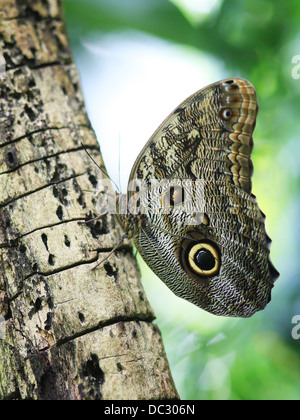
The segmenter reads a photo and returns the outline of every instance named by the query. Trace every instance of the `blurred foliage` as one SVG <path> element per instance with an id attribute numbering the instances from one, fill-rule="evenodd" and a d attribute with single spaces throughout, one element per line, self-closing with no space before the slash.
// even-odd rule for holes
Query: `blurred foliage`
<path id="1" fill-rule="evenodd" d="M 292 77 L 293 64 L 291 59 L 300 53 L 300 2 L 296 0 L 243 0 L 225 0 L 217 2 L 212 10 L 197 19 L 182 6 L 180 1 L 152 0 L 65 0 L 64 4 L 68 29 L 75 57 L 82 37 L 96 32 L 101 34 L 132 29 L 147 33 L 182 45 L 193 46 L 221 60 L 228 71 L 228 77 L 235 75 L 249 79 L 257 89 L 260 107 L 253 157 L 255 170 L 253 182 L 254 192 L 259 198 L 259 205 L 267 215 L 268 232 L 273 240 L 271 251 L 273 263 L 282 274 L 274 289 L 272 302 L 267 309 L 248 320 L 222 319 L 203 314 L 200 323 L 177 313 L 175 299 L 174 306 L 166 311 L 164 303 L 159 301 L 157 285 L 150 287 L 146 277 L 152 277 L 145 267 L 145 285 L 157 315 L 157 322 L 162 331 L 167 353 L 178 390 L 183 399 L 299 399 L 300 395 L 300 341 L 291 338 L 292 317 L 300 312 L 299 254 L 300 246 L 299 212 L 300 194 L 300 141 L 299 137 L 300 121 L 300 80 Z"/>

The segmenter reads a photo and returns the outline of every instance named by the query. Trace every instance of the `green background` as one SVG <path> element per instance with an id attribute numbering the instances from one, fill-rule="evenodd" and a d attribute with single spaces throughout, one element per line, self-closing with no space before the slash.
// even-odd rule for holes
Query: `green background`
<path id="1" fill-rule="evenodd" d="M 228 73 L 226 77 L 238 76 L 250 80 L 257 89 L 260 108 L 254 139 L 253 161 L 254 165 L 253 190 L 261 208 L 267 216 L 267 230 L 272 239 L 271 256 L 272 261 L 281 274 L 274 288 L 272 300 L 267 308 L 250 319 L 235 319 L 214 317 L 187 303 L 180 301 L 168 291 L 168 301 L 162 296 L 158 282 L 139 258 L 143 281 L 149 299 L 157 316 L 156 322 L 161 329 L 167 354 L 177 389 L 182 399 L 300 399 L 300 341 L 292 337 L 293 317 L 300 314 L 299 252 L 300 248 L 299 204 L 300 200 L 300 141 L 299 137 L 300 119 L 300 71 L 292 61 L 294 56 L 300 55 L 300 2 L 296 0 L 283 1 L 259 0 L 225 0 L 216 2 L 217 6 L 209 13 L 200 18 L 175 1 L 159 0 L 64 0 L 65 15 L 73 53 L 79 69 L 83 37 L 97 33 L 101 36 L 110 33 L 135 30 L 165 39 L 171 43 L 196 48 L 220 60 Z"/>

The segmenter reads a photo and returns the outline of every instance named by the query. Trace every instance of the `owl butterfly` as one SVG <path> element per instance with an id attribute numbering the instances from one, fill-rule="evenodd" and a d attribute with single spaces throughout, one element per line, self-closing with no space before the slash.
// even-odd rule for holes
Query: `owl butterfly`
<path id="1" fill-rule="evenodd" d="M 250 157 L 253 146 L 252 134 L 255 126 L 258 107 L 255 89 L 248 81 L 236 78 L 216 82 L 196 92 L 175 109 L 158 128 L 140 153 L 132 169 L 127 194 L 119 198 L 117 217 L 128 238 L 132 238 L 137 249 L 150 268 L 175 294 L 216 315 L 239 317 L 249 317 L 266 306 L 271 298 L 271 290 L 279 274 L 269 259 L 270 240 L 265 230 L 265 216 L 259 208 L 255 197 L 251 192 L 252 161 Z"/>

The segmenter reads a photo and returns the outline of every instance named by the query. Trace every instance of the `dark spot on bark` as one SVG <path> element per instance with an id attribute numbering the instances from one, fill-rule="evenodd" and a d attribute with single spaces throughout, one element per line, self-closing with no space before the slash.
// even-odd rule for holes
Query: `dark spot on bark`
<path id="1" fill-rule="evenodd" d="M 19 250 L 23 253 L 26 253 L 26 249 L 25 245 L 22 244 L 19 249 L 21 249 Z"/>
<path id="2" fill-rule="evenodd" d="M 53 309 L 54 307 L 54 305 L 52 297 L 48 297 L 47 302 L 48 305 L 50 309 Z"/>
<path id="3" fill-rule="evenodd" d="M 13 91 L 15 92 L 11 92 L 10 96 L 17 101 L 22 97 L 22 94 L 23 93 L 19 92 Z"/>
<path id="4" fill-rule="evenodd" d="M 56 186 L 53 186 L 53 194 L 55 198 L 58 198 L 59 202 L 63 205 L 65 206 L 68 205 L 68 200 L 64 197 L 67 197 L 68 193 L 67 189 L 65 188 L 61 188 L 61 189 Z"/>
<path id="5" fill-rule="evenodd" d="M 47 236 L 44 232 L 41 236 L 43 242 L 48 252 L 47 237 Z"/>
<path id="6" fill-rule="evenodd" d="M 68 237 L 67 236 L 66 234 L 64 237 L 65 241 L 64 242 L 67 247 L 70 247 L 70 241 Z"/>
<path id="7" fill-rule="evenodd" d="M 48 263 L 53 266 L 55 265 L 55 256 L 52 254 L 50 254 L 48 259 Z"/>
<path id="8" fill-rule="evenodd" d="M 112 266 L 111 267 L 110 263 L 106 263 L 105 265 L 104 263 L 104 267 L 108 275 L 108 276 L 112 277 L 114 272 Z"/>
<path id="9" fill-rule="evenodd" d="M 94 189 L 95 187 L 96 189 L 98 181 L 97 180 L 95 176 L 94 175 L 90 175 L 89 177 L 89 181 L 90 181 Z"/>
<path id="10" fill-rule="evenodd" d="M 134 329 L 132 332 L 132 337 L 135 338 L 137 337 L 137 331 Z"/>
<path id="11" fill-rule="evenodd" d="M 59 194 L 59 192 L 56 186 L 54 184 L 53 186 L 53 194 L 55 198 L 57 198 Z"/>
<path id="12" fill-rule="evenodd" d="M 62 188 L 61 192 L 63 197 L 66 197 L 68 194 L 68 190 L 66 188 Z"/>
<path id="13" fill-rule="evenodd" d="M 39 311 L 40 310 L 42 306 L 42 302 L 40 298 L 37 298 L 35 302 L 34 307 L 35 313 Z"/>
<path id="14" fill-rule="evenodd" d="M 33 77 L 31 75 L 28 80 L 28 87 L 31 88 L 35 87 L 36 85 L 36 83 Z"/>
<path id="15" fill-rule="evenodd" d="M 77 191 L 77 193 L 81 191 L 81 189 L 76 179 L 77 178 L 73 178 L 73 186 L 76 193 Z"/>
<path id="16" fill-rule="evenodd" d="M 49 331 L 52 325 L 52 321 L 54 317 L 54 313 L 52 312 L 48 312 L 47 315 L 46 321 L 44 323 L 46 332 L 47 331 Z"/>
<path id="17" fill-rule="evenodd" d="M 105 381 L 105 375 L 101 368 L 100 368 L 98 355 L 91 353 L 88 361 L 82 364 L 80 372 L 80 377 L 84 380 L 85 384 L 80 384 L 79 391 L 82 397 L 86 398 L 90 398 L 96 400 L 102 399 L 101 388 Z"/>
<path id="18" fill-rule="evenodd" d="M 53 193 L 54 197 L 56 197 L 57 198 L 59 194 L 59 192 L 56 186 L 53 186 Z"/>
<path id="19" fill-rule="evenodd" d="M 61 221 L 63 218 L 63 210 L 61 205 L 59 205 L 56 211 L 57 218 L 58 217 Z"/>
<path id="20" fill-rule="evenodd" d="M 107 261 L 104 265 L 104 269 L 105 269 L 108 276 L 110 277 L 114 277 L 116 282 L 118 279 L 118 268 L 116 267 L 112 267 L 112 265 L 108 262 Z"/>
<path id="21" fill-rule="evenodd" d="M 25 104 L 24 108 L 25 112 L 28 116 L 30 120 L 30 121 L 34 121 L 36 118 L 36 114 L 32 108 L 27 104 Z"/>
<path id="22" fill-rule="evenodd" d="M 140 290 L 139 293 L 138 292 L 140 300 L 143 301 L 144 301 L 144 296 L 142 292 Z"/>
<path id="23" fill-rule="evenodd" d="M 86 219 L 87 221 L 86 225 L 90 228 L 92 236 L 96 239 L 98 239 L 100 235 L 106 234 L 109 232 L 107 220 L 107 215 L 103 215 L 101 218 L 96 221 L 88 222 L 88 220 L 93 218 L 96 216 L 90 212 L 89 213 Z"/>
<path id="24" fill-rule="evenodd" d="M 86 204 L 84 200 L 84 194 L 81 192 L 77 200 L 80 205 L 84 208 L 86 208 Z"/>
<path id="25" fill-rule="evenodd" d="M 123 369 L 123 365 L 122 367 L 121 363 L 118 362 L 116 365 L 117 367 L 117 369 L 120 373 Z"/>
<path id="26" fill-rule="evenodd" d="M 84 315 L 80 312 L 78 312 L 78 316 L 81 323 L 82 323 L 86 320 L 85 319 Z"/>
<path id="27" fill-rule="evenodd" d="M 2 291 L 2 292 L 0 295 L 0 310 L 1 308 L 0 315 L 0 331 L 2 328 L 1 323 L 8 319 L 12 318 L 12 314 L 11 309 L 10 302 L 6 293 Z"/>
<path id="28" fill-rule="evenodd" d="M 13 168 L 17 165 L 18 161 L 16 153 L 16 150 L 13 148 L 9 148 L 5 153 L 4 159 L 6 163 L 6 164 L 9 168 Z"/>
<path id="29" fill-rule="evenodd" d="M 41 310 L 42 306 L 42 302 L 41 298 L 38 297 L 35 301 L 33 305 L 33 308 L 29 311 L 28 315 L 29 319 L 32 319 L 33 315 L 34 315 L 39 311 Z"/>

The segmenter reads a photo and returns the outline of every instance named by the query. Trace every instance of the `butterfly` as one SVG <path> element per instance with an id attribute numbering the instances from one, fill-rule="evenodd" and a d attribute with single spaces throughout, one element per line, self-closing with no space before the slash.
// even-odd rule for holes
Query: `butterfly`
<path id="1" fill-rule="evenodd" d="M 117 219 L 125 232 L 125 236 L 132 239 L 136 248 L 153 272 L 178 296 L 215 315 L 238 317 L 249 317 L 266 306 L 271 298 L 271 290 L 279 274 L 269 259 L 271 241 L 265 230 L 265 216 L 258 206 L 256 198 L 251 192 L 253 134 L 258 110 L 256 91 L 251 83 L 238 77 L 214 83 L 198 91 L 184 101 L 165 119 L 146 144 L 135 161 L 129 180 L 127 193 L 119 197 L 117 205 Z"/>

